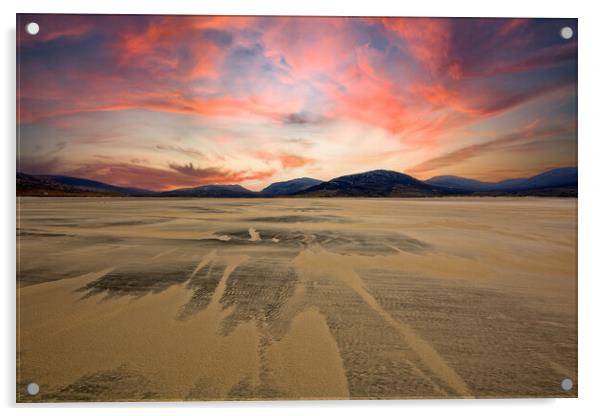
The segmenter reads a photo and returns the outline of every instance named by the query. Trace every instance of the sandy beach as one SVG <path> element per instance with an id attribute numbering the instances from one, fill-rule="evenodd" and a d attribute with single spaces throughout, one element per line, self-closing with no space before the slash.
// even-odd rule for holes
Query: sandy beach
<path id="1" fill-rule="evenodd" d="M 325 399 L 484 397 L 576 397 L 577 389 L 577 199 L 544 198 L 311 199 L 307 198 L 241 199 L 95 198 L 18 198 L 17 349 L 17 401 L 71 401 Z M 29 397 L 24 388 L 32 381 L 40 385 L 40 394 Z M 576 383 L 571 391 L 562 391 L 560 381 L 568 377 Z"/>

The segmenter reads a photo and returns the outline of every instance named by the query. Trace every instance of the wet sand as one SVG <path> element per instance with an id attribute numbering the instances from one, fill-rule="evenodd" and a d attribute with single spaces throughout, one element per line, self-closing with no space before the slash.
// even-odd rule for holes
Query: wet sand
<path id="1" fill-rule="evenodd" d="M 523 198 L 370 199 L 240 199 L 18 198 L 18 290 L 17 401 L 91 401 L 501 397 L 575 397 L 577 393 L 577 216 L 575 199 Z M 24 390 L 30 381 L 40 384 L 40 394 L 29 397 Z M 559 382 L 568 376 L 575 382 L 572 391 L 562 391 Z"/>

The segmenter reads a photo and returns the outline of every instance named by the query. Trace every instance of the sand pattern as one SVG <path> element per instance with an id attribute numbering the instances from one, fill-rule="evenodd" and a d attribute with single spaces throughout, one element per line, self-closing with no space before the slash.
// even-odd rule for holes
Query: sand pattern
<path id="1" fill-rule="evenodd" d="M 182 200 L 22 198 L 19 205 L 18 254 L 18 401 L 120 401 L 482 397 L 574 397 L 577 393 L 576 241 L 576 200 L 508 198 L 401 199 L 288 199 L 258 200 L 186 199 Z M 561 379 L 571 377 L 576 385 L 569 393 L 559 389 Z M 37 396 L 27 396 L 25 386 L 34 381 L 42 388 Z"/>

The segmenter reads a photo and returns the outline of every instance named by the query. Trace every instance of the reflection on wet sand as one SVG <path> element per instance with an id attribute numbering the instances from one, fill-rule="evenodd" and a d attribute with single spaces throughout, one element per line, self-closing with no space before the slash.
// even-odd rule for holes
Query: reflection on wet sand
<path id="1" fill-rule="evenodd" d="M 561 378 L 577 380 L 576 297 L 576 200 L 516 198 L 446 199 L 296 199 L 240 200 L 215 199 L 21 198 L 19 202 L 18 299 L 18 401 L 81 401 L 362 398 L 576 396 L 576 388 L 567 393 L 558 388 Z M 39 396 L 26 396 L 24 387 L 32 381 L 42 386 Z"/>

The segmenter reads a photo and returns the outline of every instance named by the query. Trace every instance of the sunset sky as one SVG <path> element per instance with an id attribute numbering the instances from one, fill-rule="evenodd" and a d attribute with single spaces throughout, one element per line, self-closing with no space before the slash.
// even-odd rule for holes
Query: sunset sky
<path id="1" fill-rule="evenodd" d="M 446 173 L 490 181 L 532 175 L 555 167 L 576 166 L 577 131 L 577 21 L 573 19 L 472 19 L 159 16 L 19 15 L 17 27 L 18 96 L 17 113 L 19 140 L 18 171 L 34 174 L 63 174 L 155 190 L 204 185 L 237 183 L 256 191 L 270 183 L 305 176 L 326 180 L 337 176 L 375 169 L 391 169 L 425 179 Z M 33 20 L 40 25 L 39 35 L 29 36 L 24 26 Z M 559 36 L 562 26 L 572 27 L 576 35 L 568 41 Z"/>

